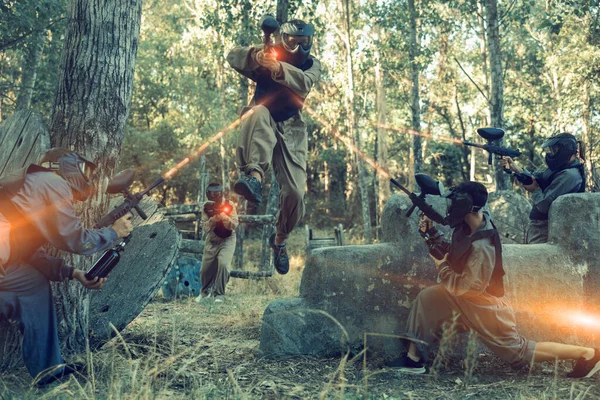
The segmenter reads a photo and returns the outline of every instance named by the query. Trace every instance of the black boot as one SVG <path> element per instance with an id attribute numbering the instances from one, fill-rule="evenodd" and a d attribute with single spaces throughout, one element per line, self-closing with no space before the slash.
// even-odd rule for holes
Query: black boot
<path id="1" fill-rule="evenodd" d="M 289 259 L 286 248 L 286 244 L 280 245 L 275 244 L 275 233 L 270 238 L 270 245 L 273 249 L 274 259 L 274 266 L 279 274 L 284 275 L 288 273 L 289 269 Z"/>
<path id="2" fill-rule="evenodd" d="M 238 181 L 234 185 L 234 190 L 237 194 L 242 196 L 248 201 L 252 203 L 260 204 L 262 200 L 262 184 L 258 180 L 258 179 L 250 175 L 242 175 Z"/>

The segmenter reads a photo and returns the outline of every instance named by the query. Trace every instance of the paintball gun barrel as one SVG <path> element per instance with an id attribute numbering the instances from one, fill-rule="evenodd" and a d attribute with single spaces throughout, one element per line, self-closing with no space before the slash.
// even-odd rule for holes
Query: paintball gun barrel
<path id="1" fill-rule="evenodd" d="M 390 182 L 400 189 L 408 195 L 413 204 L 411 208 L 407 211 L 406 216 L 409 217 L 413 212 L 417 208 L 431 220 L 437 223 L 444 224 L 445 220 L 443 216 L 436 211 L 431 205 L 426 202 L 426 195 L 441 195 L 443 192 L 443 187 L 441 183 L 432 179 L 432 178 L 425 174 L 416 174 L 415 178 L 417 185 L 421 188 L 421 193 L 418 195 L 410 191 L 394 179 L 390 178 Z"/>
<path id="2" fill-rule="evenodd" d="M 225 213 L 226 215 L 230 214 L 232 210 L 232 206 L 230 204 L 226 203 L 218 204 L 218 206 L 215 202 L 209 201 L 204 206 L 204 211 L 207 215 L 210 218 L 216 215 L 220 215 L 221 213 Z"/>
<path id="3" fill-rule="evenodd" d="M 521 155 L 520 151 L 515 149 L 494 145 L 493 142 L 503 138 L 505 134 L 504 130 L 496 128 L 480 128 L 476 130 L 480 136 L 487 140 L 487 144 L 482 145 L 466 141 L 463 142 L 465 145 L 480 148 L 487 151 L 489 153 L 488 160 L 488 164 L 491 166 L 493 154 L 497 155 L 501 158 L 505 156 L 511 157 L 517 157 Z M 508 173 L 513 173 L 508 169 L 504 168 L 504 171 Z"/>

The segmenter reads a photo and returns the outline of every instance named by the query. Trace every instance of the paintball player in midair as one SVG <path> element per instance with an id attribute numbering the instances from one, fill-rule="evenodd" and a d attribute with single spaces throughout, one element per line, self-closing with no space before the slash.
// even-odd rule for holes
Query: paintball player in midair
<path id="1" fill-rule="evenodd" d="M 239 141 L 236 153 L 236 160 L 242 176 L 234 185 L 235 192 L 243 196 L 251 203 L 258 204 L 262 199 L 262 186 L 267 172 L 272 165 L 280 187 L 279 210 L 276 223 L 276 233 L 269 239 L 274 252 L 274 266 L 281 275 L 289 271 L 289 260 L 285 245 L 286 240 L 293 229 L 300 221 L 305 211 L 304 200 L 306 182 L 307 130 L 300 112 L 304 101 L 314 84 L 318 81 L 321 71 L 320 63 L 310 52 L 313 42 L 314 26 L 299 20 L 292 20 L 281 25 L 276 35 L 275 46 L 266 49 L 262 46 L 233 48 L 227 57 L 229 64 L 238 72 L 256 82 L 256 90 L 250 106 L 255 111 L 241 123 Z M 250 108 L 245 108 L 243 114 Z"/>
<path id="2" fill-rule="evenodd" d="M 584 167 L 577 157 L 578 151 L 578 141 L 571 133 L 562 133 L 547 140 L 542 146 L 545 153 L 545 161 L 548 168 L 542 171 L 534 172 L 530 184 L 523 184 L 524 188 L 531 192 L 542 191 L 535 200 L 529 216 L 530 220 L 526 236 L 526 244 L 544 243 L 548 242 L 548 214 L 551 206 L 555 199 L 561 195 L 585 191 L 585 176 Z M 508 167 L 518 175 L 523 172 L 510 157 L 505 157 L 499 161 L 502 167 Z"/>
<path id="3" fill-rule="evenodd" d="M 74 202 L 85 201 L 94 191 L 92 175 L 96 166 L 91 160 L 74 152 L 55 147 L 45 154 L 40 165 L 34 164 L 0 178 L 0 316 L 18 322 L 23 335 L 23 359 L 30 374 L 35 377 L 38 385 L 45 385 L 80 369 L 80 365 L 66 364 L 61 355 L 57 331 L 57 323 L 51 289 L 49 281 L 63 281 L 75 279 L 88 289 L 101 289 L 107 279 L 86 280 L 85 272 L 66 265 L 63 260 L 46 255 L 40 247 L 50 244 L 59 249 L 77 254 L 87 255 L 107 249 L 120 238 L 127 237 L 133 228 L 130 214 L 117 221 L 110 227 L 99 230 L 84 229 L 74 210 Z"/>
<path id="4" fill-rule="evenodd" d="M 407 336 L 415 340 L 409 340 L 408 353 L 388 363 L 390 367 L 406 373 L 421 374 L 426 372 L 427 346 L 439 339 L 445 324 L 448 328 L 452 319 L 457 315 L 457 330 L 462 331 L 473 330 L 482 342 L 498 357 L 516 368 L 535 362 L 569 359 L 577 360 L 574 369 L 567 375 L 573 378 L 590 377 L 600 369 L 600 351 L 596 349 L 551 342 L 536 343 L 521 336 L 517 331 L 515 315 L 509 302 L 504 297 L 502 250 L 499 235 L 488 213 L 480 211 L 487 203 L 488 194 L 485 186 L 477 182 L 464 182 L 446 196 L 451 200 L 445 221 L 453 230 L 451 243 L 445 247 L 450 250 L 441 260 L 431 256 L 438 271 L 438 283 L 421 291 L 412 305 L 407 324 Z M 443 237 L 439 235 L 431 220 L 423 215 L 419 229 L 434 241 L 444 241 Z"/>
<path id="5" fill-rule="evenodd" d="M 235 250 L 236 242 L 236 235 L 235 230 L 239 224 L 235 206 L 223 196 L 223 187 L 217 183 L 211 183 L 207 188 L 206 195 L 208 201 L 203 205 L 201 222 L 203 231 L 206 236 L 200 276 L 201 282 L 201 292 L 196 301 L 200 303 L 212 297 L 215 302 L 223 302 L 225 298 L 225 289 L 230 277 L 228 269 L 231 264 Z"/>

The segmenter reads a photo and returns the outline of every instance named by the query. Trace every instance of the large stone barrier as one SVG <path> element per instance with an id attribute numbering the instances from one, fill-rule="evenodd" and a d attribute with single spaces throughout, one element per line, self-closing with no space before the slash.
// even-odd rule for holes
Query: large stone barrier
<path id="1" fill-rule="evenodd" d="M 389 354 L 400 351 L 401 342 L 388 336 L 402 334 L 412 302 L 421 289 L 435 283 L 435 267 L 427 255 L 426 246 L 417 232 L 416 215 L 406 219 L 405 212 L 411 204 L 407 196 L 393 195 L 385 207 L 382 218 L 384 244 L 336 247 L 315 249 L 306 264 L 300 289 L 300 298 L 278 300 L 270 304 L 264 314 L 260 350 L 264 356 L 282 356 L 305 355 L 333 356 L 347 349 L 356 350 L 363 348 L 366 339 L 369 349 L 376 352 L 384 351 Z M 576 313 L 587 309 L 586 305 L 597 302 L 599 262 L 594 259 L 600 249 L 600 194 L 588 193 L 564 196 L 555 201 L 550 214 L 550 243 L 537 245 L 505 244 L 503 248 L 506 277 L 506 294 L 516 312 L 520 333 L 534 340 L 548 340 L 593 345 L 596 341 L 589 327 L 577 324 Z"/>

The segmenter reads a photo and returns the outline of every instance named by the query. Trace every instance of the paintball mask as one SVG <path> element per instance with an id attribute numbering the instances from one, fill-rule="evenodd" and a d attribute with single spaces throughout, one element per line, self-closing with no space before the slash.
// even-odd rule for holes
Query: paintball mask
<path id="1" fill-rule="evenodd" d="M 215 203 L 218 204 L 222 203 L 223 199 L 223 188 L 221 185 L 216 183 L 211 183 L 207 188 L 206 192 L 207 200 Z"/>
<path id="2" fill-rule="evenodd" d="M 314 27 L 312 24 L 308 24 L 300 20 L 292 20 L 281 25 L 276 40 L 277 45 L 283 49 L 281 60 L 289 63 L 295 66 L 299 66 L 305 63 L 309 56 L 313 41 Z"/>
<path id="3" fill-rule="evenodd" d="M 572 134 L 566 133 L 562 133 L 552 137 L 545 142 L 542 146 L 543 150 L 545 153 L 545 162 L 550 170 L 555 171 L 568 164 L 572 155 L 577 153 L 578 143 L 576 138 Z"/>
<path id="4" fill-rule="evenodd" d="M 57 172 L 59 176 L 66 180 L 73 192 L 74 198 L 79 201 L 86 201 L 94 191 L 95 188 L 92 182 L 94 173 L 97 167 L 95 163 L 88 158 L 77 153 L 63 148 L 53 148 L 46 153 L 42 160 L 42 166 Z"/>
<path id="5" fill-rule="evenodd" d="M 447 211 L 447 215 L 445 221 L 451 228 L 455 228 L 464 222 L 464 219 L 469 212 L 477 212 L 487 203 L 487 191 L 482 184 L 475 182 L 464 182 L 456 188 L 452 189 L 449 193 L 445 195 L 450 201 Z M 483 197 L 475 199 L 471 193 L 474 191 L 475 185 L 480 186 L 475 189 L 482 194 L 485 193 Z"/>

